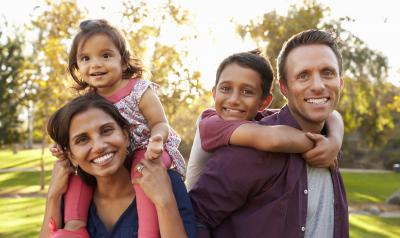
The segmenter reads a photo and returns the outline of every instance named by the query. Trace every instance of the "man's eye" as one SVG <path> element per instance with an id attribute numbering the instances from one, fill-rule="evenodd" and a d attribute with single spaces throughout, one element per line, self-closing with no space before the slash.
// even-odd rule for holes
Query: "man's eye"
<path id="1" fill-rule="evenodd" d="M 324 70 L 323 72 L 323 76 L 328 77 L 334 77 L 335 75 L 335 73 L 331 70 Z"/>
<path id="2" fill-rule="evenodd" d="M 299 74 L 297 78 L 303 80 L 307 80 L 309 76 L 307 73 L 302 73 L 300 74 Z"/>

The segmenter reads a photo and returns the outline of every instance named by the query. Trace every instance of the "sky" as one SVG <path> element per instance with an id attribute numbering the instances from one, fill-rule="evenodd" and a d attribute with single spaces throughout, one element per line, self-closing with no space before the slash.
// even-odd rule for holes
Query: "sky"
<path id="1" fill-rule="evenodd" d="M 244 24 L 267 12 L 274 10 L 284 15 L 290 5 L 302 3 L 298 0 L 270 0 L 266 1 L 256 0 L 237 1 L 233 0 L 220 1 L 212 0 L 175 0 L 191 12 L 193 24 L 198 32 L 198 38 L 191 42 L 190 55 L 195 58 L 197 68 L 202 74 L 202 82 L 207 89 L 211 88 L 213 84 L 216 70 L 220 61 L 232 53 L 254 49 L 254 42 L 244 41 L 235 33 L 233 19 L 239 23 Z M 379 51 L 388 57 L 389 69 L 389 80 L 400 87 L 400 45 L 399 41 L 400 33 L 400 16 L 395 0 L 366 1 L 346 0 L 317 0 L 330 8 L 331 12 L 329 18 L 336 19 L 347 16 L 351 17 L 354 21 L 345 23 L 344 27 L 366 42 L 369 48 Z M 88 18 L 106 18 L 117 26 L 120 21 L 121 4 L 114 0 L 78 0 L 78 5 L 88 9 Z M 0 17 L 6 18 L 9 23 L 19 25 L 30 21 L 30 14 L 35 6 L 40 5 L 42 1 L 38 0 L 10 0 L 0 8 Z M 146 1 L 157 5 L 157 0 Z"/>

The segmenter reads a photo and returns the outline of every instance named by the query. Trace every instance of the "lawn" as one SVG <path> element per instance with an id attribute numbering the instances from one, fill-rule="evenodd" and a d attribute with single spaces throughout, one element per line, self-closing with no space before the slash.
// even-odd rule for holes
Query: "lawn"
<path id="1" fill-rule="evenodd" d="M 41 225 L 44 208 L 45 198 L 0 198 L 0 237 L 15 238 L 20 238 L 37 237 Z M 348 198 L 350 204 L 363 203 L 379 203 L 383 202 L 395 191 L 400 189 L 400 174 L 388 173 L 381 174 L 371 173 L 354 173 L 344 172 L 343 176 Z M 356 215 L 352 214 L 350 217 L 350 233 L 352 238 L 389 238 L 400 237 L 400 218 L 385 218 L 374 216 Z M 40 191 L 39 182 L 40 171 L 17 171 L 15 172 L 0 173 L 0 194 L 15 193 L 45 193 Z M 9 168 L 34 168 L 39 169 L 41 154 L 40 150 L 20 151 L 17 155 L 13 155 L 10 151 L 0 151 L 0 169 Z M 51 171 L 53 160 L 47 150 L 44 157 L 46 170 L 46 182 L 48 183 L 51 175 Z"/>

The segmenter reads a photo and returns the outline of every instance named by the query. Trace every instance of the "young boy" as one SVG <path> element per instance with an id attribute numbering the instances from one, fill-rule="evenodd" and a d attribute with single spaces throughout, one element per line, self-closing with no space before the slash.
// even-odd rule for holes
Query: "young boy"
<path id="1" fill-rule="evenodd" d="M 340 115 L 336 112 L 331 115 L 328 121 L 329 129 L 328 139 L 321 135 L 308 133 L 283 125 L 272 126 L 258 125 L 257 121 L 278 111 L 276 110 L 265 110 L 273 99 L 270 91 L 273 80 L 273 73 L 270 63 L 256 51 L 233 54 L 222 61 L 216 73 L 216 83 L 212 90 L 215 103 L 215 109 L 208 109 L 203 112 L 198 123 L 198 129 L 195 136 L 187 168 L 186 183 L 188 190 L 192 189 L 205 166 L 211 152 L 220 146 L 235 145 L 251 147 L 260 150 L 276 152 L 303 153 L 304 158 L 310 166 L 323 167 L 336 166 L 336 158 L 341 146 L 343 135 L 343 123 Z"/>

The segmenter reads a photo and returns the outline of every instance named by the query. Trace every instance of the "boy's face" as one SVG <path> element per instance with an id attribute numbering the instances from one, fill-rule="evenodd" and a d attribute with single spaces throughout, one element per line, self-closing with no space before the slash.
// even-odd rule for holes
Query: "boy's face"
<path id="1" fill-rule="evenodd" d="M 252 120 L 258 111 L 264 109 L 270 102 L 273 97 L 269 96 L 265 99 L 262 98 L 262 81 L 259 73 L 249 68 L 243 67 L 234 63 L 226 66 L 223 70 L 220 76 L 218 84 L 213 89 L 213 95 L 215 103 L 215 107 L 218 115 L 225 120 Z"/>

